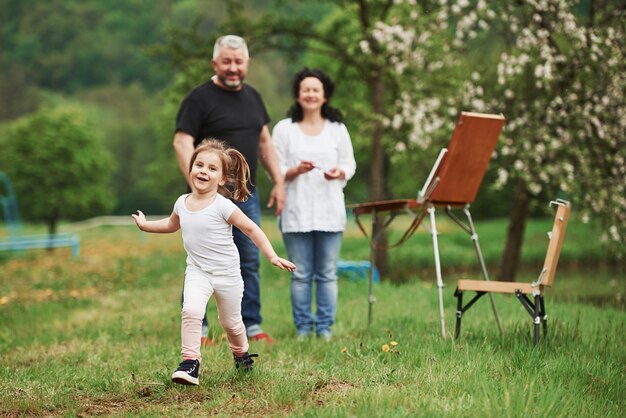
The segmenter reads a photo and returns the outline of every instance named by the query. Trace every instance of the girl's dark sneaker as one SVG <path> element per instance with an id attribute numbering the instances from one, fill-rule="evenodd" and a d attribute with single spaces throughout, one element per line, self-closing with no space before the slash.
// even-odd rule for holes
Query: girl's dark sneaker
<path id="1" fill-rule="evenodd" d="M 253 366 L 254 361 L 253 361 L 252 357 L 258 357 L 258 354 L 250 354 L 247 352 L 242 355 L 243 356 L 238 356 L 233 353 L 233 356 L 236 369 L 240 369 L 246 372 L 252 371 L 254 367 Z"/>
<path id="2" fill-rule="evenodd" d="M 200 364 L 199 360 L 193 360 L 189 359 L 183 361 L 172 375 L 172 381 L 179 384 L 188 385 L 199 385 L 199 380 L 198 375 Z"/>

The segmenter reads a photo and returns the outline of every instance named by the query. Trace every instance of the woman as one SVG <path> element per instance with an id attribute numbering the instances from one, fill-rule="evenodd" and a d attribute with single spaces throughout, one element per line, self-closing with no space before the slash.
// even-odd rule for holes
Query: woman
<path id="1" fill-rule="evenodd" d="M 346 218 L 343 189 L 354 174 L 356 167 L 350 136 L 342 120 L 342 113 L 328 104 L 335 86 L 332 81 L 323 71 L 306 68 L 296 74 L 293 83 L 293 94 L 296 102 L 288 111 L 289 118 L 279 121 L 273 131 L 273 138 L 282 172 L 286 182 L 286 202 L 279 223 L 288 256 L 299 268 L 292 273 L 291 290 L 292 312 L 298 338 L 303 339 L 313 333 L 327 341 L 331 339 L 331 327 L 335 320 L 337 297 L 337 279 L 336 270 Z M 314 282 L 316 289 L 316 311 L 314 316 L 311 307 Z"/>

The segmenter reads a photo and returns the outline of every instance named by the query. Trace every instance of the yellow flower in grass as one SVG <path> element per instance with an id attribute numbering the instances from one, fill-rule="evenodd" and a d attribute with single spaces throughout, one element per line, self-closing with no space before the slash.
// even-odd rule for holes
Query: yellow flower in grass
<path id="1" fill-rule="evenodd" d="M 391 347 L 395 348 L 398 344 L 399 343 L 395 341 L 391 341 L 390 344 Z"/>
<path id="2" fill-rule="evenodd" d="M 385 352 L 389 352 L 390 350 L 390 346 L 388 344 L 384 344 L 382 347 L 382 351 Z"/>

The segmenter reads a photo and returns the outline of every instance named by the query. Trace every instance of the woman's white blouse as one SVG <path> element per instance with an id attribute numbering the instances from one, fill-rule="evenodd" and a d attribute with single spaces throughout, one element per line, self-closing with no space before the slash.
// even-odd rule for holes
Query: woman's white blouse
<path id="1" fill-rule="evenodd" d="M 286 182 L 286 203 L 280 218 L 281 232 L 305 232 L 318 231 L 335 232 L 344 231 L 346 224 L 346 214 L 343 189 L 357 169 L 350 137 L 347 129 L 344 124 L 326 120 L 322 132 L 316 136 L 305 135 L 297 124 L 288 119 L 278 121 L 273 130 L 272 136 L 277 152 L 281 172 L 284 176 L 289 168 L 297 166 L 303 160 L 311 161 L 319 168 L 297 176 L 294 180 Z M 345 174 L 345 180 L 326 180 L 323 172 L 334 167 L 341 168 Z"/>

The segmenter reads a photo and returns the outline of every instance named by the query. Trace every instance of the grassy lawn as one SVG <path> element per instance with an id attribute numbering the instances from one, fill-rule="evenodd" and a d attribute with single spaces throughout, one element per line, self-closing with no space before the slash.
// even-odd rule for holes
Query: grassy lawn
<path id="1" fill-rule="evenodd" d="M 373 326 L 367 331 L 367 282 L 341 278 L 337 321 L 332 342 L 296 341 L 290 313 L 289 275 L 262 263 L 263 312 L 265 329 L 278 341 L 274 344 L 252 343 L 251 350 L 260 354 L 255 372 L 246 375 L 235 373 L 228 347 L 219 328 L 213 301 L 209 305 L 212 335 L 219 343 L 204 350 L 199 387 L 183 387 L 170 383 L 170 376 L 180 359 L 180 296 L 185 257 L 179 235 L 145 235 L 130 227 L 98 228 L 81 232 L 81 254 L 78 261 L 70 260 L 70 250 L 35 251 L 0 257 L 0 416 L 84 416 L 105 415 L 138 416 L 450 416 L 622 416 L 626 405 L 626 312 L 623 301 L 626 290 L 625 274 L 601 269 L 605 255 L 588 226 L 574 223 L 568 231 L 555 287 L 546 294 L 549 336 L 538 349 L 533 349 L 531 319 L 514 297 L 495 296 L 505 330 L 500 338 L 487 299 L 483 299 L 464 318 L 461 339 L 441 338 L 429 236 L 421 231 L 401 248 L 390 251 L 393 272 L 407 282 L 401 285 L 386 282 L 376 285 Z M 446 287 L 444 297 L 448 333 L 453 333 L 455 301 L 453 295 L 455 278 L 478 275 L 470 239 L 442 221 L 440 242 Z M 518 279 L 535 279 L 545 250 L 544 236 L 552 221 L 537 220 L 530 222 L 523 257 L 527 270 Z M 483 250 L 489 266 L 498 264 L 506 225 L 504 221 L 476 222 Z M 351 223 L 344 240 L 343 259 L 368 259 L 368 246 Z M 279 250 L 284 253 L 274 222 L 266 219 L 264 228 Z M 403 219 L 391 235 L 401 230 Z"/>

